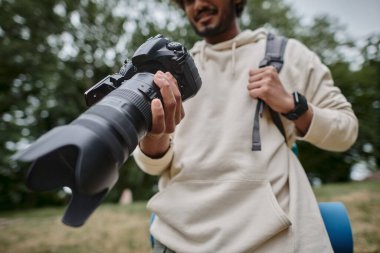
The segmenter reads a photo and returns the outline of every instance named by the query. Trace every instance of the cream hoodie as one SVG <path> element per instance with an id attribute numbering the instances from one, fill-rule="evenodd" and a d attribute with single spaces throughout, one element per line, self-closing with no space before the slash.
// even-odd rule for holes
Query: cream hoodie
<path id="1" fill-rule="evenodd" d="M 148 208 L 157 215 L 150 232 L 166 246 L 179 253 L 187 253 L 303 252 L 333 252 L 319 210 L 318 205 L 301 164 L 286 144 L 282 135 L 272 122 L 267 110 L 260 120 L 262 151 L 251 152 L 251 141 L 254 113 L 257 102 L 247 94 L 248 70 L 257 68 L 264 56 L 267 34 L 264 29 L 254 31 L 244 31 L 232 40 L 215 45 L 210 45 L 203 41 L 196 43 L 192 51 L 193 56 L 203 82 L 203 86 L 195 97 L 184 103 L 186 116 L 176 129 L 171 148 L 162 159 L 151 159 L 143 154 L 139 148 L 135 149 L 134 156 L 141 169 L 150 174 L 161 175 L 159 187 L 160 191 L 148 202 Z M 329 71 L 320 61 L 317 56 L 300 43 L 291 39 L 288 43 L 285 54 L 285 63 L 280 75 L 281 82 L 289 92 L 298 91 L 306 96 L 315 113 L 308 133 L 302 138 L 298 136 L 292 122 L 282 118 L 287 134 L 288 145 L 292 145 L 296 138 L 306 141 L 321 148 L 334 151 L 342 151 L 348 149 L 356 139 L 358 124 L 350 105 L 337 87 L 334 86 Z"/>

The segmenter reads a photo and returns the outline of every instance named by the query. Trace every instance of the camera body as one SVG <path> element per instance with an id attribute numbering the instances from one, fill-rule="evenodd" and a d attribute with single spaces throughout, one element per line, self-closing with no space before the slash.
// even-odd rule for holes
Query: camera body
<path id="1" fill-rule="evenodd" d="M 150 73 L 154 74 L 159 70 L 163 72 L 170 72 L 176 78 L 181 95 L 183 101 L 195 95 L 201 86 L 201 80 L 193 60 L 189 55 L 185 47 L 181 43 L 169 41 L 161 35 L 158 35 L 149 39 L 143 44 L 139 48 L 134 54 L 131 61 L 126 60 L 118 73 L 106 77 L 85 92 L 85 98 L 87 106 L 91 106 L 100 100 L 109 93 L 122 85 L 126 81 L 130 79 L 135 75 L 139 73 Z M 142 85 L 136 88 L 150 100 L 154 98 L 161 98 L 160 93 L 154 84 L 148 86 Z"/>
<path id="2" fill-rule="evenodd" d="M 152 98 L 161 98 L 159 89 L 154 83 L 154 74 L 159 70 L 172 73 L 177 80 L 183 101 L 195 95 L 201 87 L 201 79 L 192 58 L 181 44 L 159 35 L 149 39 L 139 47 L 133 56 L 131 61 L 126 61 L 118 73 L 106 77 L 85 92 L 86 103 L 91 107 L 68 125 L 56 127 L 42 136 L 26 149 L 17 153 L 13 158 L 17 160 L 32 163 L 27 173 L 26 183 L 29 188 L 36 191 L 46 191 L 64 187 L 69 187 L 72 191 L 71 199 L 62 220 L 66 225 L 75 227 L 81 226 L 98 206 L 116 182 L 119 176 L 119 169 L 149 130 L 152 122 L 151 107 Z"/>

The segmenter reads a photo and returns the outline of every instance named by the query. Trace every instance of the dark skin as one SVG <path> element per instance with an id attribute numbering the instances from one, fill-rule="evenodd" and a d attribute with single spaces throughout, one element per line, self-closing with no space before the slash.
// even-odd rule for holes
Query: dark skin
<path id="1" fill-rule="evenodd" d="M 152 118 L 152 126 L 151 130 L 139 143 L 141 150 L 148 156 L 152 158 L 158 158 L 164 156 L 170 145 L 170 136 L 174 131 L 176 126 L 183 118 L 185 114 L 182 105 L 181 96 L 178 88 L 176 79 L 168 72 L 164 73 L 158 70 L 154 77 L 154 82 L 159 87 L 163 99 L 163 103 L 158 99 L 154 99 L 151 104 Z"/>
<path id="2" fill-rule="evenodd" d="M 169 73 L 163 73 L 159 71 L 155 74 L 154 81 L 159 88 L 163 98 L 162 102 L 158 99 L 154 99 L 151 104 L 152 116 L 152 129 L 141 141 L 139 145 L 142 151 L 148 156 L 152 158 L 159 158 L 163 156 L 169 148 L 170 144 L 170 135 L 174 132 L 175 128 L 181 121 L 185 115 L 182 104 L 180 93 L 175 78 Z M 183 7 L 190 22 L 197 34 L 203 37 L 207 43 L 214 44 L 229 40 L 235 37 L 240 33 L 240 29 L 237 16 L 233 7 L 242 0 L 183 0 Z M 280 80 L 276 69 L 272 67 L 267 67 L 259 69 L 253 69 L 249 71 L 248 86 L 247 84 L 248 95 L 254 99 L 261 99 L 274 110 L 281 113 L 286 113 L 292 111 L 294 107 L 292 95 L 286 91 Z M 305 134 L 309 128 L 313 115 L 311 107 L 308 111 L 294 122 L 297 129 L 301 134 Z"/>
<path id="3" fill-rule="evenodd" d="M 210 44 L 214 44 L 232 39 L 240 33 L 240 29 L 234 8 L 236 3 L 241 1 L 235 1 L 227 0 L 222 1 L 214 0 L 206 1 L 188 0 L 184 0 L 184 9 L 190 22 L 197 34 L 204 38 Z"/>

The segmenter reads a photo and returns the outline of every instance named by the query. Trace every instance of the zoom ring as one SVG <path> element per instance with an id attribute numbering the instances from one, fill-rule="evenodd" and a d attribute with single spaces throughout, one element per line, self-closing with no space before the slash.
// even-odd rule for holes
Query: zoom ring
<path id="1" fill-rule="evenodd" d="M 143 117 L 149 128 L 150 129 L 152 122 L 151 110 L 150 103 L 144 98 L 142 94 L 136 93 L 135 91 L 127 89 L 116 89 L 109 95 L 113 96 L 118 97 L 130 102 L 132 104 L 137 107 L 138 111 L 139 110 Z"/>

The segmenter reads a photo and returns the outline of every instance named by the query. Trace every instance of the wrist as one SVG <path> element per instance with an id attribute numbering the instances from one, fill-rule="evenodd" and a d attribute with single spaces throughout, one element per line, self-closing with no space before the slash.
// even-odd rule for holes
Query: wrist
<path id="1" fill-rule="evenodd" d="M 297 92 L 293 92 L 292 94 L 293 102 L 293 108 L 289 111 L 287 113 L 283 113 L 283 117 L 284 116 L 288 119 L 294 121 L 296 120 L 303 115 L 309 110 L 307 99 L 301 94 Z"/>
<path id="2" fill-rule="evenodd" d="M 161 158 L 167 152 L 170 147 L 170 135 L 168 134 L 153 134 L 149 133 L 140 141 L 139 146 L 142 152 L 146 155 L 151 158 Z"/>
<path id="3" fill-rule="evenodd" d="M 282 114 L 287 114 L 292 111 L 294 110 L 295 106 L 295 105 L 294 101 L 293 96 L 292 94 L 288 94 L 287 98 L 286 98 L 284 103 L 283 106 L 282 111 L 279 112 Z"/>
<path id="4" fill-rule="evenodd" d="M 293 121 L 298 132 L 299 136 L 303 137 L 309 130 L 313 117 L 314 114 L 312 105 L 311 107 L 310 105 L 309 107 L 306 113 L 305 113 L 301 116 L 295 120 Z"/>

